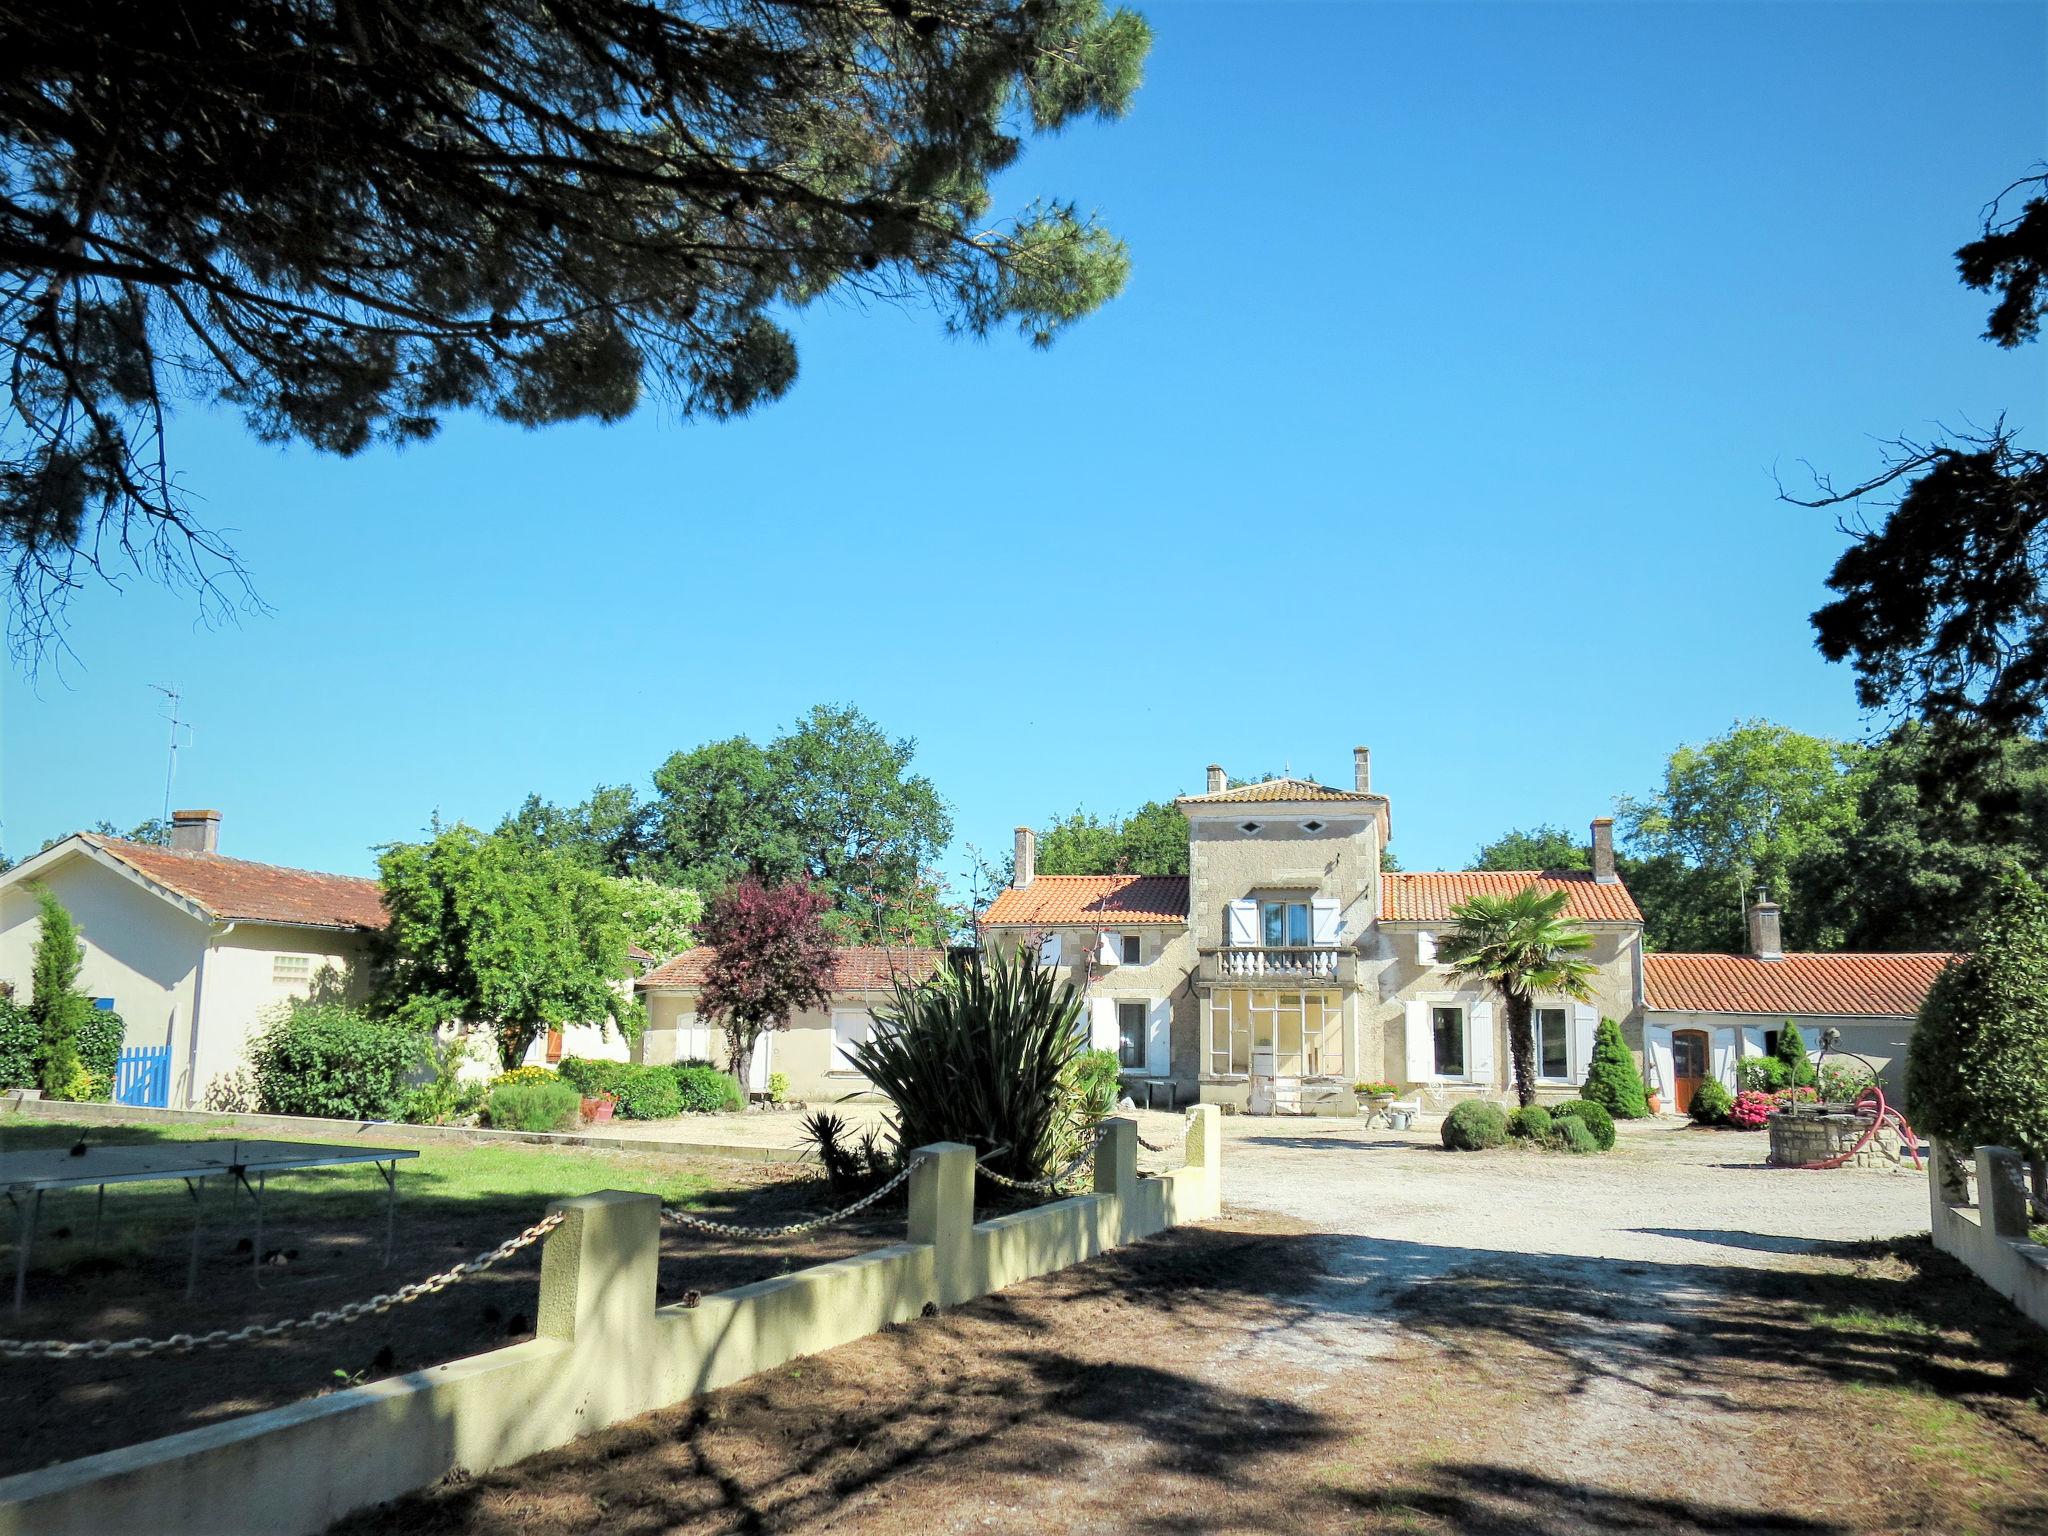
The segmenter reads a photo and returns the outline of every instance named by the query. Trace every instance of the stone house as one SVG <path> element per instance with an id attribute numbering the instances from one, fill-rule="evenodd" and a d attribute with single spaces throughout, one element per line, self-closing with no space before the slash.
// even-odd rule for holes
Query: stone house
<path id="1" fill-rule="evenodd" d="M 1509 893 L 1531 883 L 1566 894 L 1564 913 L 1595 935 L 1591 1001 L 1538 997 L 1535 1019 L 1541 1097 L 1567 1098 L 1583 1080 L 1598 1018 L 1613 1016 L 1640 1047 L 1643 1010 L 1642 918 L 1615 870 L 1611 820 L 1592 822 L 1590 872 L 1395 872 L 1382 869 L 1392 819 L 1389 800 L 1371 789 L 1369 751 L 1354 750 L 1354 784 L 1343 789 L 1296 777 L 1230 788 L 1222 767 L 1210 766 L 1206 792 L 1176 800 L 1189 825 L 1188 876 L 1038 876 L 1032 829 L 1018 828 L 1013 883 L 979 917 L 983 943 L 999 947 L 1036 946 L 1043 961 L 1060 966 L 1085 994 L 1091 1044 L 1119 1052 L 1130 1089 L 1142 1098 L 1249 1105 L 1254 1070 L 1269 1061 L 1290 1107 L 1325 1113 L 1355 1113 L 1354 1082 L 1388 1080 L 1439 1108 L 1463 1096 L 1500 1097 L 1512 1084 L 1504 1011 L 1496 994 L 1455 978 L 1436 959 L 1436 941 L 1456 904 L 1479 892 Z"/>

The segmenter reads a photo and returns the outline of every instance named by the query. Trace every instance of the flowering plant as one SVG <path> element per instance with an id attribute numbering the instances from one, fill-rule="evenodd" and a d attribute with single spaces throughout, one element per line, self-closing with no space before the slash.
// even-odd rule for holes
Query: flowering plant
<path id="1" fill-rule="evenodd" d="M 1728 1123 L 1738 1129 L 1753 1130 L 1763 1128 L 1769 1114 L 1779 1106 L 1776 1095 L 1754 1090 L 1744 1090 L 1736 1096 L 1727 1115 Z"/>

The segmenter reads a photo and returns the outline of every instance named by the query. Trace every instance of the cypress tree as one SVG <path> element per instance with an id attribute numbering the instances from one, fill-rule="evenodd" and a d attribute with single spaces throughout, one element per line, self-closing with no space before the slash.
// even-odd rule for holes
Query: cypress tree
<path id="1" fill-rule="evenodd" d="M 1647 1098 L 1639 1069 L 1622 1036 L 1620 1026 L 1611 1018 L 1602 1018 L 1597 1029 L 1586 1079 L 1580 1097 L 1607 1109 L 1616 1118 L 1641 1118 L 1648 1114 Z"/>
<path id="2" fill-rule="evenodd" d="M 1797 1086 L 1812 1084 L 1816 1077 L 1805 1043 L 1796 1023 L 1788 1018 L 1777 1040 L 1776 1056 L 1787 1068 L 1789 1085 Z"/>
<path id="3" fill-rule="evenodd" d="M 82 1072 L 76 1046 L 90 1005 L 75 984 L 83 958 L 72 916 L 48 889 L 37 887 L 36 894 L 40 909 L 40 929 L 33 956 L 30 1012 L 37 1031 L 37 1074 L 44 1092 L 55 1099 L 74 1095 Z"/>
<path id="4" fill-rule="evenodd" d="M 1917 1130 L 1962 1148 L 1999 1144 L 2037 1156 L 2048 1150 L 2048 894 L 2015 864 L 2001 873 L 1989 911 L 1966 958 L 1938 977 L 1922 1006 L 1912 1038 L 1906 1079 L 1908 1110 Z"/>

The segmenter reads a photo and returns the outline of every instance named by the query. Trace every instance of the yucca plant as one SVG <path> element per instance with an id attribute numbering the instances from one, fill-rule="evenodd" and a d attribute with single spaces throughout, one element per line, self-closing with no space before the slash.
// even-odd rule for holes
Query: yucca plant
<path id="1" fill-rule="evenodd" d="M 873 1036 L 850 1052 L 856 1066 L 894 1105 L 899 1146 L 905 1151 L 940 1140 L 968 1143 L 981 1152 L 1002 1149 L 984 1165 L 1009 1177 L 1031 1179 L 1052 1174 L 1077 1145 L 1075 1116 L 1061 1077 L 1085 1045 L 1079 1026 L 1081 1000 L 1071 982 L 1062 982 L 1030 952 L 976 956 L 922 983 L 898 983 L 890 1004 L 876 1010 Z"/>

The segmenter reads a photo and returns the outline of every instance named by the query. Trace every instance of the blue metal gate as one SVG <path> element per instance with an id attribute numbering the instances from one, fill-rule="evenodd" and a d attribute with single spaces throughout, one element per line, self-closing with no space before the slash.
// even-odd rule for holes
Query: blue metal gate
<path id="1" fill-rule="evenodd" d="M 114 1082 L 114 1098 L 116 1102 L 133 1106 L 163 1108 L 168 1107 L 171 1047 L 167 1044 L 161 1047 L 124 1049 L 118 1054 Z"/>

